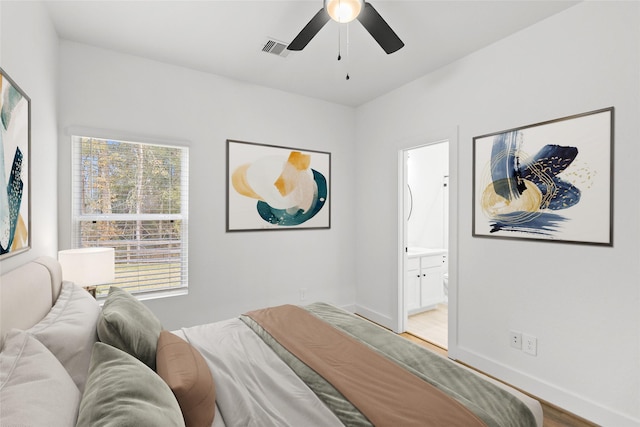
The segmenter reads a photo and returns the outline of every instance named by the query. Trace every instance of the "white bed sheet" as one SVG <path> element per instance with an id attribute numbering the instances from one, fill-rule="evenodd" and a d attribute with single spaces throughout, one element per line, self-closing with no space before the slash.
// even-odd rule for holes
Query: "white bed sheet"
<path id="1" fill-rule="evenodd" d="M 343 426 L 341 422 L 291 369 L 249 328 L 239 318 L 182 329 L 183 335 L 190 344 L 197 348 L 206 360 L 213 374 L 216 390 L 217 413 L 214 419 L 214 427 L 220 417 L 227 427 L 243 426 Z"/>

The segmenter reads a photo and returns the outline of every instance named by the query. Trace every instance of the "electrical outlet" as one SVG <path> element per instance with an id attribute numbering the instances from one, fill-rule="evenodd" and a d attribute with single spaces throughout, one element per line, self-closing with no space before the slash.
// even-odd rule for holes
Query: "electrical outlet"
<path id="1" fill-rule="evenodd" d="M 528 354 L 535 356 L 537 355 L 537 338 L 533 336 L 525 334 L 523 334 L 522 337 L 522 343 L 523 351 Z"/>
<path id="2" fill-rule="evenodd" d="M 509 334 L 510 346 L 513 348 L 517 349 L 521 349 L 522 347 L 522 335 L 520 332 L 514 331 L 510 331 Z"/>

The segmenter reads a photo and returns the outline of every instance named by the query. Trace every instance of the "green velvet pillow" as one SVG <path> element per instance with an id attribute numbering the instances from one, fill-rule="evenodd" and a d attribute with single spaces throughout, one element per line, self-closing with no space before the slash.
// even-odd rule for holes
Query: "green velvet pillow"
<path id="1" fill-rule="evenodd" d="M 85 391 L 80 404 L 77 426 L 97 427 L 110 426 L 118 427 L 137 426 L 184 426 L 184 421 L 178 402 L 170 389 L 162 379 L 148 367 L 130 355 L 109 345 L 97 342 L 94 346 Z"/>
<path id="2" fill-rule="evenodd" d="M 112 286 L 106 299 L 97 325 L 97 331 L 100 341 L 109 344 L 134 356 L 155 371 L 157 342 L 162 329 L 162 325 L 155 315 L 143 304 L 125 290 Z"/>

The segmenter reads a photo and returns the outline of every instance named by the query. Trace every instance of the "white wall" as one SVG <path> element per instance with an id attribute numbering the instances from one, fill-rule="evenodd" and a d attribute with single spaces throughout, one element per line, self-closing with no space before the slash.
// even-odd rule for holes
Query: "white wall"
<path id="1" fill-rule="evenodd" d="M 357 210 L 376 213 L 359 222 L 357 234 L 357 307 L 362 312 L 375 313 L 392 328 L 397 324 L 397 250 L 398 150 L 415 145 L 415 140 L 430 140 L 432 129 L 459 128 L 457 153 L 452 162 L 458 174 L 457 215 L 452 221 L 459 235 L 455 254 L 457 265 L 457 327 L 451 353 L 458 358 L 593 421 L 608 426 L 640 426 L 640 205 L 638 197 L 637 163 L 640 157 L 640 2 L 598 2 L 584 2 L 357 109 L 357 150 L 368 154 L 357 166 Z M 471 234 L 472 137 L 601 108 L 615 106 L 614 247 L 609 247 L 473 238 Z M 538 337 L 538 357 L 533 357 L 509 347 L 508 332 L 512 328 Z"/>
<path id="2" fill-rule="evenodd" d="M 299 303 L 299 288 L 306 288 L 306 303 L 322 299 L 344 307 L 353 304 L 355 297 L 355 219 L 352 195 L 354 191 L 354 109 L 243 83 L 220 77 L 70 42 L 62 41 L 60 47 L 59 112 L 60 138 L 59 179 L 61 188 L 70 189 L 70 140 L 67 127 L 84 127 L 113 130 L 115 134 L 183 141 L 190 147 L 189 290 L 188 296 L 146 301 L 168 329 L 230 318 L 250 309 L 284 303 Z M 226 138 L 331 152 L 331 229 L 226 233 L 225 228 Z M 62 191 L 60 197 L 60 248 L 70 247 L 70 208 L 69 191 Z"/>
<path id="3" fill-rule="evenodd" d="M 5 272 L 43 255 L 56 257 L 57 251 L 57 128 L 56 91 L 58 38 L 42 3 L 1 1 L 0 6 L 0 66 L 31 99 L 31 132 L 30 161 L 31 173 L 30 177 L 31 205 L 31 250 L 1 260 L 0 271 Z"/>
<path id="4" fill-rule="evenodd" d="M 445 213 L 445 194 L 448 190 L 444 185 L 444 177 L 448 175 L 448 142 L 440 142 L 412 149 L 408 153 L 407 165 L 408 173 L 408 182 L 411 188 L 412 208 L 411 216 L 408 220 L 407 245 L 426 248 L 447 248 L 445 241 L 445 214 L 448 216 L 448 209 Z"/>

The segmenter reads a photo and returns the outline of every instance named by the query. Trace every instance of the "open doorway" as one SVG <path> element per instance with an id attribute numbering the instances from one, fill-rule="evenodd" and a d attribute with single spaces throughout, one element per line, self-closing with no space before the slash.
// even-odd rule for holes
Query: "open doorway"
<path id="1" fill-rule="evenodd" d="M 449 140 L 444 140 L 404 150 L 404 179 L 406 183 L 404 201 L 404 283 L 404 304 L 405 328 L 408 332 L 445 349 L 448 349 L 448 285 L 449 216 Z"/>

